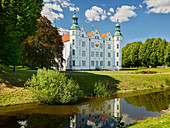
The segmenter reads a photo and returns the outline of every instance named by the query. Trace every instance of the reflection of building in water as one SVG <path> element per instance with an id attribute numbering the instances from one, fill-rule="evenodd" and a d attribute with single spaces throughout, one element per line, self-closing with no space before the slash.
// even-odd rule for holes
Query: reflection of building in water
<path id="1" fill-rule="evenodd" d="M 121 119 L 122 117 L 122 102 L 120 98 L 115 99 L 109 100 L 108 100 L 101 105 L 100 106 L 90 105 L 91 104 L 84 105 L 78 108 L 80 112 L 71 117 L 70 122 L 70 127 L 73 128 L 83 128 L 87 122 L 88 119 L 92 119 L 95 123 L 97 125 L 100 121 L 102 116 L 105 115 L 109 121 L 110 119 L 111 121 L 111 118 Z"/>

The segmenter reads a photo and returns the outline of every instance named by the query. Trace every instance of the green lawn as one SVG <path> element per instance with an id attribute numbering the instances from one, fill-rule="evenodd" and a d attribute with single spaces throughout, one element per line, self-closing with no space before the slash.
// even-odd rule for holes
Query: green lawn
<path id="1" fill-rule="evenodd" d="M 151 117 L 150 117 L 145 120 L 136 122 L 135 124 L 127 128 L 170 128 L 170 113 L 169 113 L 165 115 L 162 115 L 162 116 L 158 118 L 154 117 L 155 118 Z"/>
<path id="2" fill-rule="evenodd" d="M 79 84 L 85 95 L 86 96 L 91 96 L 94 86 L 95 82 L 100 81 L 105 82 L 103 81 L 107 81 L 112 89 L 116 92 L 123 92 L 141 90 L 146 89 L 150 89 L 164 87 L 169 87 L 169 84 L 166 82 L 170 82 L 170 72 L 170 68 L 165 68 L 167 69 L 161 68 L 163 69 L 131 69 L 120 71 L 62 71 L 61 73 L 65 74 L 69 77 L 75 80 Z M 32 96 L 31 92 L 30 92 L 24 88 L 24 84 L 27 79 L 31 77 L 32 74 L 36 74 L 37 70 L 29 70 L 20 68 L 15 72 L 14 72 L 10 69 L 6 69 L 1 71 L 0 74 L 0 106 L 2 106 L 12 104 L 16 104 L 34 102 L 35 100 Z M 150 70 L 159 72 L 159 74 L 134 74 L 138 70 Z"/>

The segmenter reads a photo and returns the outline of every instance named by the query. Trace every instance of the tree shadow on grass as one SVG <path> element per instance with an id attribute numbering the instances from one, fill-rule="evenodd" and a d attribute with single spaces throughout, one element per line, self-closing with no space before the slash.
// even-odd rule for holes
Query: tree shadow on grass
<path id="1" fill-rule="evenodd" d="M 0 86 L 3 84 L 5 84 L 6 87 L 13 88 L 13 86 L 18 87 L 24 87 L 24 85 L 28 78 L 30 78 L 34 73 L 35 75 L 37 71 L 35 70 L 18 70 L 15 72 L 11 71 L 13 70 L 8 70 L 6 69 L 1 72 L 0 73 Z"/>
<path id="2" fill-rule="evenodd" d="M 94 91 L 92 90 L 94 90 L 94 86 L 96 82 L 101 81 L 103 83 L 108 83 L 109 85 L 109 89 L 113 90 L 113 92 L 118 92 L 116 91 L 121 90 L 116 86 L 118 85 L 120 81 L 115 79 L 115 78 L 105 75 L 101 75 L 89 72 L 77 71 L 65 71 L 67 72 L 62 72 L 64 73 L 70 78 L 71 78 L 76 81 L 79 85 L 81 90 L 83 90 L 85 96 L 93 96 Z"/>

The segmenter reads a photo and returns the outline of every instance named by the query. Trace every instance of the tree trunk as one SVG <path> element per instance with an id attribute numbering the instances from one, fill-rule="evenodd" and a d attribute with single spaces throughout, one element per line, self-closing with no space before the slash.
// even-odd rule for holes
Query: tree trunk
<path id="1" fill-rule="evenodd" d="M 13 65 L 13 71 L 16 72 L 16 67 L 17 66 Z"/>

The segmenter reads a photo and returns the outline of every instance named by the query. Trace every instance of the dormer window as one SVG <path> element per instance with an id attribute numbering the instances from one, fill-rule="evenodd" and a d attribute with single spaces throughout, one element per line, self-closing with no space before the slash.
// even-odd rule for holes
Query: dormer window
<path id="1" fill-rule="evenodd" d="M 111 40 L 110 37 L 109 40 Z"/>
<path id="2" fill-rule="evenodd" d="M 98 32 L 95 33 L 98 34 Z"/>
<path id="3" fill-rule="evenodd" d="M 84 37 L 84 34 L 82 34 L 82 37 Z"/>

